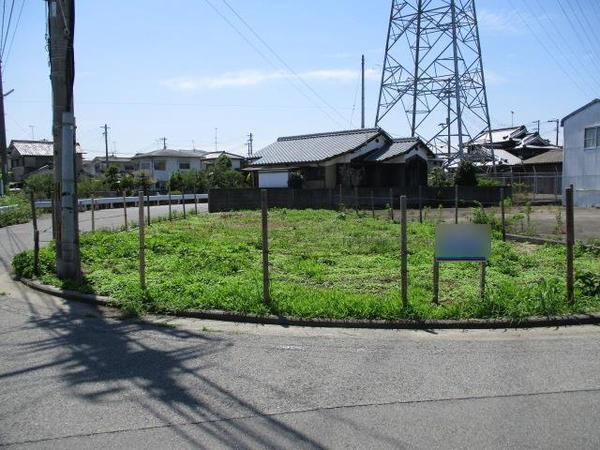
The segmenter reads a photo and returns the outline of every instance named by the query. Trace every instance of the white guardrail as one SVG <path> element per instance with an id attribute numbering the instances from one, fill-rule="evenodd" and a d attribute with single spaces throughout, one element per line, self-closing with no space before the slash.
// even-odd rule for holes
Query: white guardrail
<path id="1" fill-rule="evenodd" d="M 18 208 L 18 205 L 6 205 L 4 206 L 0 206 L 0 214 L 1 214 L 12 209 Z"/>
<path id="2" fill-rule="evenodd" d="M 137 196 L 133 197 L 125 197 L 125 201 L 122 197 L 105 197 L 95 198 L 94 202 L 96 206 L 103 205 L 108 205 L 111 209 L 116 205 L 122 206 L 124 201 L 128 205 L 137 206 L 139 199 Z M 175 204 L 184 200 L 187 202 L 195 200 L 194 194 L 171 194 L 171 201 Z M 169 202 L 169 195 L 154 195 L 147 197 L 150 204 L 157 204 Z M 51 209 L 51 200 L 41 200 L 35 202 L 36 208 L 45 209 Z M 92 202 L 91 198 L 78 199 L 78 207 L 91 207 Z M 198 201 L 208 201 L 208 194 L 197 194 L 196 197 Z"/>

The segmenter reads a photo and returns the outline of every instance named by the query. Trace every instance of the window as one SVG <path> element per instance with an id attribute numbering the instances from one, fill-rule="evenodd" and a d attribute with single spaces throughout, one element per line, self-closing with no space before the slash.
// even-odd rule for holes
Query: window
<path id="1" fill-rule="evenodd" d="M 190 170 L 191 166 L 189 161 L 179 161 L 179 169 L 182 170 Z"/>
<path id="2" fill-rule="evenodd" d="M 600 127 L 594 127 L 585 129 L 584 144 L 584 148 L 588 149 L 589 148 L 595 148 L 600 147 Z"/>
<path id="3" fill-rule="evenodd" d="M 158 160 L 154 161 L 154 170 L 159 171 L 165 171 L 166 169 L 166 162 L 163 160 Z"/>
<path id="4" fill-rule="evenodd" d="M 140 165 L 140 170 L 149 170 L 151 166 L 149 162 L 141 162 Z"/>

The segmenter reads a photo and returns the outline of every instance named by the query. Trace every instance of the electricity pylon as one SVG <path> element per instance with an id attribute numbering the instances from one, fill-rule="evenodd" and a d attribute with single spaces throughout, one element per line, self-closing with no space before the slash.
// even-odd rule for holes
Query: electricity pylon
<path id="1" fill-rule="evenodd" d="M 436 153 L 447 158 L 448 164 L 458 159 L 481 157 L 481 152 L 466 154 L 473 138 L 480 136 L 478 141 L 491 142 L 490 121 L 477 18 L 475 0 L 393 0 L 392 4 L 376 121 L 376 127 L 393 110 L 402 110 L 408 120 L 411 136 L 419 136 L 433 148 Z"/>

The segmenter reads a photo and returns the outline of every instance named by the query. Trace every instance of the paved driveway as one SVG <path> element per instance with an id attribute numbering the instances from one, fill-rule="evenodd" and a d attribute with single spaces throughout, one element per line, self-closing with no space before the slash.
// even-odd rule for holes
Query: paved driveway
<path id="1" fill-rule="evenodd" d="M 154 317 L 152 324 L 122 319 L 116 311 L 67 302 L 40 294 L 11 281 L 3 270 L 0 279 L 0 375 L 0 445 L 18 448 L 383 448 L 600 448 L 600 330 L 597 326 L 556 329 L 469 332 L 329 330 L 227 324 L 208 321 Z M 2 261 L 6 266 L 10 254 L 29 246 L 30 225 L 23 225 L 0 230 Z M 105 211 L 107 224 L 113 220 L 111 211 Z"/>

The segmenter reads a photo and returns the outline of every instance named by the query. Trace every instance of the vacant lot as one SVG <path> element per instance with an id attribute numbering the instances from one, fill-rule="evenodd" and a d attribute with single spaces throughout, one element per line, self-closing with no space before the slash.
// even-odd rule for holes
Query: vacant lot
<path id="1" fill-rule="evenodd" d="M 433 222 L 409 223 L 409 308 L 403 309 L 400 303 L 399 225 L 382 218 L 373 219 L 367 215 L 350 212 L 273 210 L 269 213 L 272 305 L 268 308 L 262 302 L 260 213 L 246 212 L 195 216 L 187 220 L 158 223 L 149 228 L 146 240 L 147 268 L 147 293 L 140 290 L 138 278 L 138 231 L 120 232 L 105 231 L 82 235 L 82 260 L 86 277 L 80 289 L 114 297 L 121 307 L 134 312 L 197 309 L 219 309 L 260 314 L 274 313 L 291 316 L 339 318 L 491 318 L 554 314 L 600 310 L 600 258 L 578 247 L 575 267 L 577 271 L 577 302 L 572 308 L 565 305 L 565 256 L 563 246 L 537 246 L 494 240 L 489 270 L 487 296 L 482 302 L 478 294 L 478 265 L 467 263 L 441 265 L 441 307 L 432 305 L 432 264 L 435 227 Z M 59 285 L 53 274 L 53 247 L 42 250 L 42 281 Z M 31 252 L 17 256 L 14 263 L 18 275 L 31 276 Z"/>

